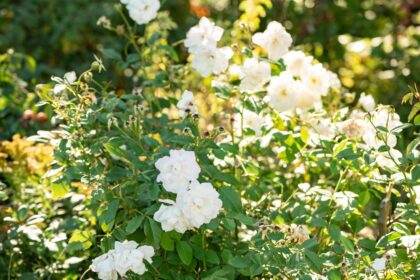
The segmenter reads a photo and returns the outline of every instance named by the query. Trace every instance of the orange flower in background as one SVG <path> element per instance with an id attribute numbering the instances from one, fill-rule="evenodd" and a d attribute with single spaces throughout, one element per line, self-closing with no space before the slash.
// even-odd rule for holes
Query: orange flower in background
<path id="1" fill-rule="evenodd" d="M 196 16 L 200 18 L 206 16 L 204 17 L 210 16 L 211 12 L 211 10 L 206 6 L 198 4 L 200 3 L 195 3 L 198 1 L 190 1 L 190 11 Z"/>

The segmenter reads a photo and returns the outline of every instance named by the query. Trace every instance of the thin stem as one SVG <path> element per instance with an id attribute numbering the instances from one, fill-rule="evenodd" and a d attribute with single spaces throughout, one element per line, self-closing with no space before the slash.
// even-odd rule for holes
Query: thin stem
<path id="1" fill-rule="evenodd" d="M 11 278 L 12 261 L 12 259 L 14 255 L 14 253 L 12 253 L 9 260 L 8 273 L 8 280 L 12 279 Z"/>
<path id="2" fill-rule="evenodd" d="M 83 280 L 84 276 L 91 270 L 90 266 L 88 269 L 84 271 L 84 272 L 81 276 L 79 280 Z"/>
<path id="3" fill-rule="evenodd" d="M 117 8 L 118 11 L 127 27 L 130 36 L 126 39 L 128 39 L 136 50 L 139 55 L 140 58 L 141 56 L 141 51 L 138 46 L 135 39 L 135 35 L 130 24 L 129 23 L 122 10 L 123 9 Z"/>

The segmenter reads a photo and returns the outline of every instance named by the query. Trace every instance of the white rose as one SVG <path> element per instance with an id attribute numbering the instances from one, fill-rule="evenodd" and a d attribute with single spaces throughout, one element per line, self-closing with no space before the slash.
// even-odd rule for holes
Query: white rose
<path id="1" fill-rule="evenodd" d="M 193 27 L 188 31 L 186 40 L 184 42 L 185 47 L 188 48 L 190 53 L 194 53 L 198 51 L 203 48 L 207 49 L 208 48 L 217 48 L 217 43 L 222 37 L 224 31 L 223 28 L 217 26 L 213 23 L 206 17 L 202 17 L 200 20 L 198 25 Z"/>
<path id="2" fill-rule="evenodd" d="M 147 260 L 150 264 L 152 262 L 151 258 L 154 254 L 154 249 L 150 246 L 141 246 L 140 248 L 138 243 L 134 241 L 128 241 L 120 242 L 116 241 L 115 244 L 114 254 L 115 270 L 119 273 L 121 277 L 124 277 L 129 270 L 130 270 L 140 275 L 144 274 L 147 270 L 143 260 Z"/>
<path id="3" fill-rule="evenodd" d="M 376 270 L 377 271 L 381 271 L 386 269 L 386 258 L 384 257 L 380 258 L 378 258 L 373 261 L 372 268 Z"/>
<path id="4" fill-rule="evenodd" d="M 129 13 L 129 16 L 139 25 L 148 23 L 149 22 L 155 18 L 160 7 L 160 2 L 157 0 L 123 0 L 127 5 L 127 9 Z"/>
<path id="5" fill-rule="evenodd" d="M 352 138 L 355 137 L 359 137 L 363 136 L 368 129 L 369 125 L 365 120 L 361 119 L 349 119 L 344 121 L 337 124 L 338 129 L 340 133 L 344 134 L 348 137 Z"/>
<path id="6" fill-rule="evenodd" d="M 166 156 L 156 161 L 155 166 L 160 172 L 157 178 L 157 182 L 162 182 L 165 190 L 169 192 L 178 193 L 187 189 L 191 181 L 197 180 L 201 170 L 196 160 L 194 152 L 182 150 L 170 150 L 170 156 Z"/>
<path id="7" fill-rule="evenodd" d="M 296 87 L 295 81 L 291 74 L 285 71 L 278 76 L 272 77 L 270 83 L 267 88 L 267 98 L 270 105 L 275 109 L 280 112 L 292 110 L 295 108 L 297 95 L 295 91 Z"/>
<path id="8" fill-rule="evenodd" d="M 252 129 L 255 133 L 256 136 L 261 136 L 263 127 L 268 127 L 272 124 L 271 123 L 268 118 L 254 112 L 245 109 L 243 112 L 242 117 L 242 121 L 240 121 L 241 116 L 239 114 L 236 119 L 240 120 L 236 122 L 235 123 L 235 129 L 238 133 L 238 135 L 241 135 L 241 126 Z"/>
<path id="9" fill-rule="evenodd" d="M 362 108 L 368 112 L 371 112 L 375 110 L 375 108 L 376 104 L 374 99 L 372 95 L 367 95 L 364 93 L 363 92 L 359 99 L 358 103 L 362 106 Z"/>
<path id="10" fill-rule="evenodd" d="M 171 205 L 161 205 L 159 209 L 154 215 L 153 219 L 161 224 L 162 230 L 166 232 L 174 230 L 180 233 L 183 233 L 191 227 L 185 219 L 179 207 L 174 203 L 176 202 L 171 201 Z"/>
<path id="11" fill-rule="evenodd" d="M 376 157 L 375 157 L 377 164 L 383 168 L 396 169 L 398 169 L 397 168 L 396 164 L 400 164 L 400 160 L 403 156 L 401 152 L 395 149 L 390 149 L 389 151 L 377 153 Z"/>
<path id="12" fill-rule="evenodd" d="M 213 187 L 210 183 L 202 183 L 194 182 L 187 191 L 178 194 L 176 201 L 176 203 L 180 208 L 184 216 L 188 223 L 197 228 L 204 224 L 209 223 L 212 219 L 216 218 L 218 214 L 222 207 L 222 202 L 219 198 L 219 194 Z"/>
<path id="13" fill-rule="evenodd" d="M 185 90 L 182 95 L 180 100 L 178 101 L 177 106 L 179 110 L 179 114 L 182 118 L 183 117 L 188 114 L 194 114 L 198 112 L 198 110 L 194 102 L 194 97 L 192 92 L 187 90 Z"/>
<path id="14" fill-rule="evenodd" d="M 400 238 L 401 244 L 405 247 L 410 250 L 416 250 L 420 242 L 420 235 L 410 235 L 408 236 L 404 236 Z"/>
<path id="15" fill-rule="evenodd" d="M 330 80 L 330 76 L 328 72 L 322 65 L 318 63 L 319 64 L 313 65 L 311 65 L 307 70 L 301 77 L 302 82 L 310 89 L 316 93 L 321 95 L 323 96 L 327 95 L 328 92 L 331 85 Z"/>
<path id="16" fill-rule="evenodd" d="M 228 47 L 221 48 L 204 48 L 198 49 L 193 58 L 192 63 L 192 67 L 197 71 L 204 77 L 209 77 L 212 73 L 216 74 L 220 74 L 228 68 L 229 64 L 229 60 L 233 55 L 233 51 Z"/>
<path id="17" fill-rule="evenodd" d="M 139 247 L 138 246 L 138 250 L 143 253 L 144 257 L 145 260 L 151 264 L 152 263 L 152 259 L 151 259 L 155 254 L 154 248 L 152 246 L 144 245 Z"/>
<path id="18" fill-rule="evenodd" d="M 301 51 L 290 51 L 284 55 L 283 60 L 286 66 L 286 69 L 290 72 L 295 76 L 302 76 L 307 70 L 311 65 L 313 58 L 312 56 L 307 56 Z"/>
<path id="19" fill-rule="evenodd" d="M 371 113 L 371 120 L 369 121 L 370 127 L 368 131 L 363 135 L 363 139 L 367 145 L 371 147 L 376 149 L 386 144 L 387 146 L 391 147 L 395 147 L 397 143 L 397 138 L 395 134 L 390 133 L 393 129 L 401 125 L 400 119 L 398 114 L 390 112 L 388 107 L 380 107 L 378 110 Z M 375 129 L 375 127 L 383 127 L 387 129 L 388 133 L 383 132 L 379 130 Z"/>
<path id="20" fill-rule="evenodd" d="M 57 83 L 54 87 L 53 90 L 54 94 L 58 94 L 64 91 L 68 85 L 70 85 L 76 82 L 77 78 L 76 73 L 73 71 L 66 73 L 63 78 L 56 77 L 54 76 L 50 78 Z"/>
<path id="21" fill-rule="evenodd" d="M 266 30 L 262 33 L 257 33 L 253 35 L 252 40 L 256 45 L 258 45 L 266 50 L 270 59 L 276 60 L 280 59 L 283 55 L 287 53 L 292 43 L 292 39 L 289 33 L 285 29 L 279 22 L 274 21 L 269 23 Z"/>
<path id="22" fill-rule="evenodd" d="M 341 82 L 337 74 L 332 72 L 328 70 L 327 69 L 328 76 L 329 74 L 329 79 L 330 87 L 333 88 L 337 89 L 341 88 Z"/>
<path id="23" fill-rule="evenodd" d="M 270 64 L 264 61 L 260 62 L 255 58 L 249 58 L 245 60 L 244 64 L 241 68 L 241 82 L 239 87 L 242 91 L 250 93 L 256 92 L 262 90 L 264 85 L 270 80 L 271 72 L 271 68 Z"/>
<path id="24" fill-rule="evenodd" d="M 316 145 L 320 144 L 321 140 L 331 140 L 335 137 L 336 133 L 336 128 L 334 124 L 332 123 L 330 118 L 322 118 L 324 119 L 319 119 L 311 120 L 312 128 L 310 131 L 310 142 L 311 142 Z"/>
<path id="25" fill-rule="evenodd" d="M 116 280 L 118 279 L 118 275 L 116 270 L 115 269 L 114 250 L 110 250 L 110 251 L 94 259 L 93 260 L 91 266 L 92 271 L 98 273 L 98 277 L 103 280 Z"/>
<path id="26" fill-rule="evenodd" d="M 317 106 L 316 105 L 321 103 L 321 96 L 310 89 L 304 84 L 300 81 L 295 81 L 294 85 L 294 89 L 296 96 L 296 108 L 300 108 L 302 110 L 308 110 L 313 108 Z"/>

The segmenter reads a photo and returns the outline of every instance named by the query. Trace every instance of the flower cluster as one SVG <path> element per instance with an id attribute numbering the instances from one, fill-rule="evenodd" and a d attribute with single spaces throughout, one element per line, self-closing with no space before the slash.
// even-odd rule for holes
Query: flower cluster
<path id="1" fill-rule="evenodd" d="M 177 194 L 176 200 L 161 200 L 166 204 L 162 204 L 159 209 L 154 215 L 154 219 L 161 223 L 163 231 L 170 231 L 174 230 L 183 234 L 187 229 L 198 228 L 204 224 L 209 223 L 212 219 L 216 218 L 222 206 L 222 202 L 219 198 L 219 194 L 210 183 L 199 183 L 197 180 L 201 170 L 196 161 L 194 152 L 182 150 L 170 150 L 170 156 L 166 156 L 158 160 L 155 164 L 156 168 L 160 171 L 157 180 L 163 183 L 163 187 L 169 192 Z"/>
<path id="2" fill-rule="evenodd" d="M 192 62 L 193 68 L 197 70 L 202 76 L 207 77 L 213 73 L 216 74 L 220 74 L 228 68 L 228 61 L 233 55 L 233 51 L 228 47 L 217 48 L 217 44 L 223 36 L 223 29 L 217 26 L 205 17 L 202 17 L 198 25 L 193 27 L 188 31 L 186 40 L 184 42 L 185 47 L 189 50 L 190 53 L 194 55 Z"/>
<path id="3" fill-rule="evenodd" d="M 127 272 L 130 271 L 140 275 L 144 274 L 147 270 L 144 260 L 151 264 L 154 253 L 153 247 L 149 246 L 139 246 L 139 244 L 134 241 L 117 242 L 115 244 L 115 248 L 96 258 L 92 262 L 91 269 L 98 273 L 98 277 L 103 280 L 117 280 L 119 275 L 124 278 Z"/>
<path id="4" fill-rule="evenodd" d="M 121 3 L 125 4 L 129 13 L 129 15 L 136 23 L 140 25 L 148 23 L 155 18 L 160 7 L 160 2 L 157 0 L 121 0 Z"/>

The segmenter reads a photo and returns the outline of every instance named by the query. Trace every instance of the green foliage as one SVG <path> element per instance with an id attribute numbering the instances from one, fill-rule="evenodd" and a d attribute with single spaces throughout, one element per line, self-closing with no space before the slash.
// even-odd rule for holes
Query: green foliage
<path id="1" fill-rule="evenodd" d="M 51 133 L 42 132 L 30 139 L 54 144 L 54 161 L 43 162 L 42 173 L 23 168 L 27 153 L 9 160 L 14 148 L 0 154 L 1 181 L 0 188 L 0 206 L 5 209 L 0 230 L 3 251 L 0 255 L 0 277 L 74 279 L 81 276 L 96 277 L 88 268 L 95 257 L 114 249 L 116 241 L 133 240 L 140 244 L 153 246 L 156 254 L 143 275 L 127 274 L 127 279 L 325 279 L 367 279 L 416 277 L 418 248 L 409 248 L 404 240 L 419 233 L 420 219 L 415 188 L 418 184 L 418 138 L 407 144 L 400 138 L 398 147 L 405 153 L 400 157 L 394 158 L 388 138 L 416 128 L 418 92 L 406 97 L 413 106 L 409 118 L 415 125 L 403 124 L 390 130 L 387 125 L 374 126 L 371 111 L 369 120 L 374 127 L 374 138 L 382 145 L 375 150 L 361 143 L 361 138 L 339 133 L 334 137 L 321 138 L 314 126 L 313 119 L 330 119 L 335 124 L 343 122 L 358 105 L 344 88 L 322 98 L 325 112 L 310 111 L 310 117 L 280 114 L 263 101 L 264 91 L 249 95 L 238 90 L 239 79 L 226 79 L 221 87 L 210 88 L 211 79 L 202 79 L 191 69 L 185 51 L 178 42 L 192 23 L 189 17 L 178 18 L 176 12 L 184 3 L 169 0 L 155 20 L 145 26 L 138 26 L 129 21 L 121 4 L 115 7 L 122 19 L 117 17 L 108 1 L 74 1 L 63 3 L 58 15 L 65 15 L 64 20 L 47 21 L 47 33 L 34 37 L 41 29 L 15 31 L 20 39 L 32 38 L 25 47 L 36 47 L 34 53 L 41 62 L 39 72 L 57 74 L 64 69 L 76 69 L 77 79 L 73 82 L 55 78 L 66 89 L 56 94 L 50 85 L 36 87 L 41 103 L 52 107 L 60 130 Z M 378 95 L 386 88 L 399 94 L 403 92 L 401 84 L 410 78 L 415 82 L 414 71 L 403 77 L 399 76 L 382 86 L 378 81 L 383 79 L 372 74 L 392 67 L 378 63 L 388 56 L 386 42 L 391 22 L 400 18 L 395 5 L 372 0 L 362 5 L 356 1 L 329 1 L 316 3 L 311 7 L 310 1 L 273 3 L 269 1 L 245 0 L 240 5 L 230 0 L 218 19 L 226 29 L 223 44 L 237 44 L 232 62 L 241 64 L 246 57 L 256 57 L 270 64 L 273 76 L 285 71 L 285 64 L 259 55 L 260 51 L 250 43 L 251 33 L 265 25 L 267 19 L 280 17 L 294 34 L 299 45 L 339 72 L 344 84 L 356 91 L 368 90 Z M 219 215 L 208 223 L 182 233 L 164 230 L 154 217 L 163 199 L 176 199 L 175 195 L 166 191 L 157 180 L 156 161 L 175 149 L 193 150 L 201 170 L 198 181 L 212 183 L 224 205 Z M 13 14 L 0 28 L 19 29 L 27 11 L 44 4 L 46 8 L 34 22 L 49 17 L 58 4 L 37 0 L 18 9 L 16 3 L 4 9 Z M 201 92 L 207 103 L 199 107 L 200 114 L 178 118 L 175 107 L 184 88 Z M 263 114 L 272 120 L 272 127 L 261 129 L 261 135 L 243 124 L 244 109 L 257 114 Z M 4 78 L 12 90 L 8 91 L 7 103 L 26 89 L 17 87 L 15 71 L 21 68 L 21 62 L 7 62 Z M 364 44 L 373 44 L 374 37 L 383 36 L 379 44 L 371 45 L 371 56 L 359 55 L 346 48 L 358 36 L 371 37 Z M 403 52 L 396 42 L 392 50 L 401 63 L 394 68 L 408 69 L 414 51 Z M 111 24 L 101 24 L 107 31 L 100 31 L 90 22 L 104 14 L 111 16 Z M 373 268 L 373 261 L 382 257 L 386 257 L 386 269 L 379 272 Z M 91 17 L 78 17 L 71 26 L 67 21 L 87 6 Z M 198 7 L 208 7 L 208 13 L 218 10 L 213 2 L 201 1 Z M 408 27 L 403 34 L 413 46 L 416 38 Z M 56 44 L 50 51 L 43 45 L 46 41 L 45 35 Z M 3 35 L 0 39 L 15 47 L 14 38 Z M 25 63 L 33 68 L 33 59 L 24 58 Z M 52 69 L 42 68 L 48 57 Z M 381 7 L 390 13 L 386 18 L 379 11 Z M 379 156 L 387 157 L 386 166 L 382 165 Z M 370 11 L 378 16 L 377 22 L 372 21 Z M 90 60 L 94 51 L 98 54 L 91 65 Z M 9 60 L 13 55 L 5 54 L 4 61 Z M 82 24 L 88 32 L 80 32 Z M 81 56 L 77 52 L 85 46 Z"/>

